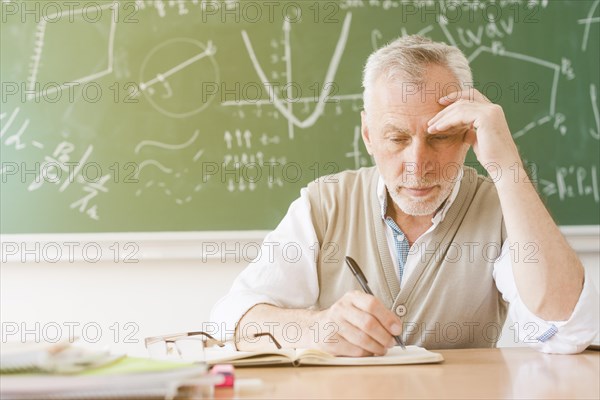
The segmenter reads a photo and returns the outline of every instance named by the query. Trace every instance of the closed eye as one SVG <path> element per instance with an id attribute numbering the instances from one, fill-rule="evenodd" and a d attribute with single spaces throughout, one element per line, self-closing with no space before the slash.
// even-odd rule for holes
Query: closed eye
<path id="1" fill-rule="evenodd" d="M 465 133 L 465 130 L 454 130 L 444 133 L 439 133 L 428 135 L 428 140 L 434 143 L 439 143 L 450 144 L 462 139 Z"/>
<path id="2" fill-rule="evenodd" d="M 434 135 L 432 135 L 431 140 L 439 140 L 441 141 L 446 140 L 450 138 L 450 135 L 436 134 Z"/>
<path id="3" fill-rule="evenodd" d="M 394 143 L 399 144 L 403 144 L 408 143 L 410 139 L 406 137 L 393 137 L 389 139 Z"/>

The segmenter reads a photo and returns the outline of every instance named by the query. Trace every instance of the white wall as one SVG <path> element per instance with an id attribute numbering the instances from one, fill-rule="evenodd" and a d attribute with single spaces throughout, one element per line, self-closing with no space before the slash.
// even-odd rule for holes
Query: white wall
<path id="1" fill-rule="evenodd" d="M 42 258 L 53 259 L 52 246 L 46 246 L 47 252 L 36 262 L 32 242 L 39 243 L 37 256 L 47 244 L 74 241 L 81 244 L 92 240 L 86 235 L 71 236 L 59 235 L 40 237 L 2 236 L 2 264 L 0 268 L 0 317 L 2 324 L 2 339 L 20 340 L 24 334 L 29 341 L 38 338 L 52 339 L 59 336 L 66 340 L 72 333 L 85 343 L 97 342 L 93 346 L 109 346 L 114 351 L 140 355 L 146 355 L 142 339 L 147 336 L 200 329 L 203 322 L 208 320 L 210 310 L 215 301 L 227 292 L 233 280 L 246 265 L 245 260 L 236 261 L 233 255 L 224 255 L 225 263 L 216 249 L 243 249 L 242 256 L 251 257 L 254 246 L 247 245 L 261 240 L 264 232 L 239 233 L 135 235 L 95 235 L 93 240 L 103 248 L 103 259 L 95 263 L 85 261 L 77 250 L 71 254 L 63 248 L 62 261 L 51 263 Z M 580 255 L 588 273 L 596 286 L 600 287 L 600 245 L 598 227 L 581 231 L 565 231 L 567 237 Z M 136 243 L 138 263 L 113 262 L 114 249 L 108 249 L 116 242 L 123 248 L 124 243 Z M 25 260 L 6 243 L 16 243 L 19 251 L 28 243 L 27 249 L 33 250 Z M 502 336 L 501 345 L 516 346 L 508 329 L 509 321 Z"/>
<path id="2" fill-rule="evenodd" d="M 40 323 L 41 336 L 55 337 L 55 322 L 62 327 L 62 337 L 68 338 L 68 322 L 80 322 L 80 326 L 74 329 L 75 335 L 87 342 L 93 341 L 96 335 L 96 322 L 102 328 L 100 344 L 109 346 L 116 351 L 144 355 L 145 351 L 143 344 L 143 337 L 167 333 L 199 330 L 203 321 L 207 321 L 212 304 L 227 291 L 234 278 L 243 268 L 243 264 L 212 262 L 204 264 L 190 261 L 179 261 L 169 262 L 150 261 L 127 265 L 104 262 L 92 265 L 80 262 L 67 265 L 29 264 L 9 263 L 2 265 L 0 274 L 1 300 L 1 317 L 4 333 L 13 326 L 7 322 L 25 323 L 25 329 L 34 329 L 36 321 Z M 129 333 L 134 343 L 126 343 L 125 338 Z M 19 339 L 19 335 L 12 335 L 8 338 Z M 29 334 L 27 338 L 31 341 L 35 335 Z M 83 332 L 84 324 L 88 324 L 87 331 Z M 121 334 L 115 339 L 117 330 Z M 136 325 L 124 325 L 129 322 Z"/>

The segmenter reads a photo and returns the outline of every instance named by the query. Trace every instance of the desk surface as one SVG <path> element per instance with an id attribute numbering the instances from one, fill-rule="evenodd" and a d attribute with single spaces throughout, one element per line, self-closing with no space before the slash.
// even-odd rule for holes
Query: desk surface
<path id="1" fill-rule="evenodd" d="M 292 398 L 302 399 L 317 398 L 459 398 L 463 399 L 510 398 L 549 398 L 598 399 L 600 395 L 600 352 L 589 351 L 576 355 L 548 355 L 526 348 L 493 349 L 440 350 L 446 360 L 442 364 L 365 367 L 285 367 L 236 368 L 236 378 L 261 378 L 265 384 L 259 389 L 235 393 L 219 392 L 216 397 L 259 398 L 271 399 Z"/>

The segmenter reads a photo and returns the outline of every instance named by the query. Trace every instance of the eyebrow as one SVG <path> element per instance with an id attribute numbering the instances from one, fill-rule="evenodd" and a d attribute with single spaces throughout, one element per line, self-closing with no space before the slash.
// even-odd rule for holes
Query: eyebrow
<path id="1" fill-rule="evenodd" d="M 383 132 L 386 133 L 394 132 L 411 135 L 411 133 L 408 129 L 399 127 L 394 125 L 395 124 L 388 123 L 383 126 Z"/>

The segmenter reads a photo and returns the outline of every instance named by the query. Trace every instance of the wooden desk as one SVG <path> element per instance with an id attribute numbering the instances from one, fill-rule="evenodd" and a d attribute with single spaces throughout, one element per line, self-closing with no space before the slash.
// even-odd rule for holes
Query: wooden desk
<path id="1" fill-rule="evenodd" d="M 219 388 L 215 394 L 217 398 L 311 399 L 352 398 L 357 399 L 420 398 L 484 399 L 509 398 L 541 398 L 598 399 L 600 395 L 600 352 L 589 351 L 576 355 L 548 355 L 526 348 L 443 350 L 444 362 L 440 364 L 369 367 L 284 367 L 236 368 L 236 378 L 260 378 L 265 383 L 260 390 L 233 393 Z"/>

